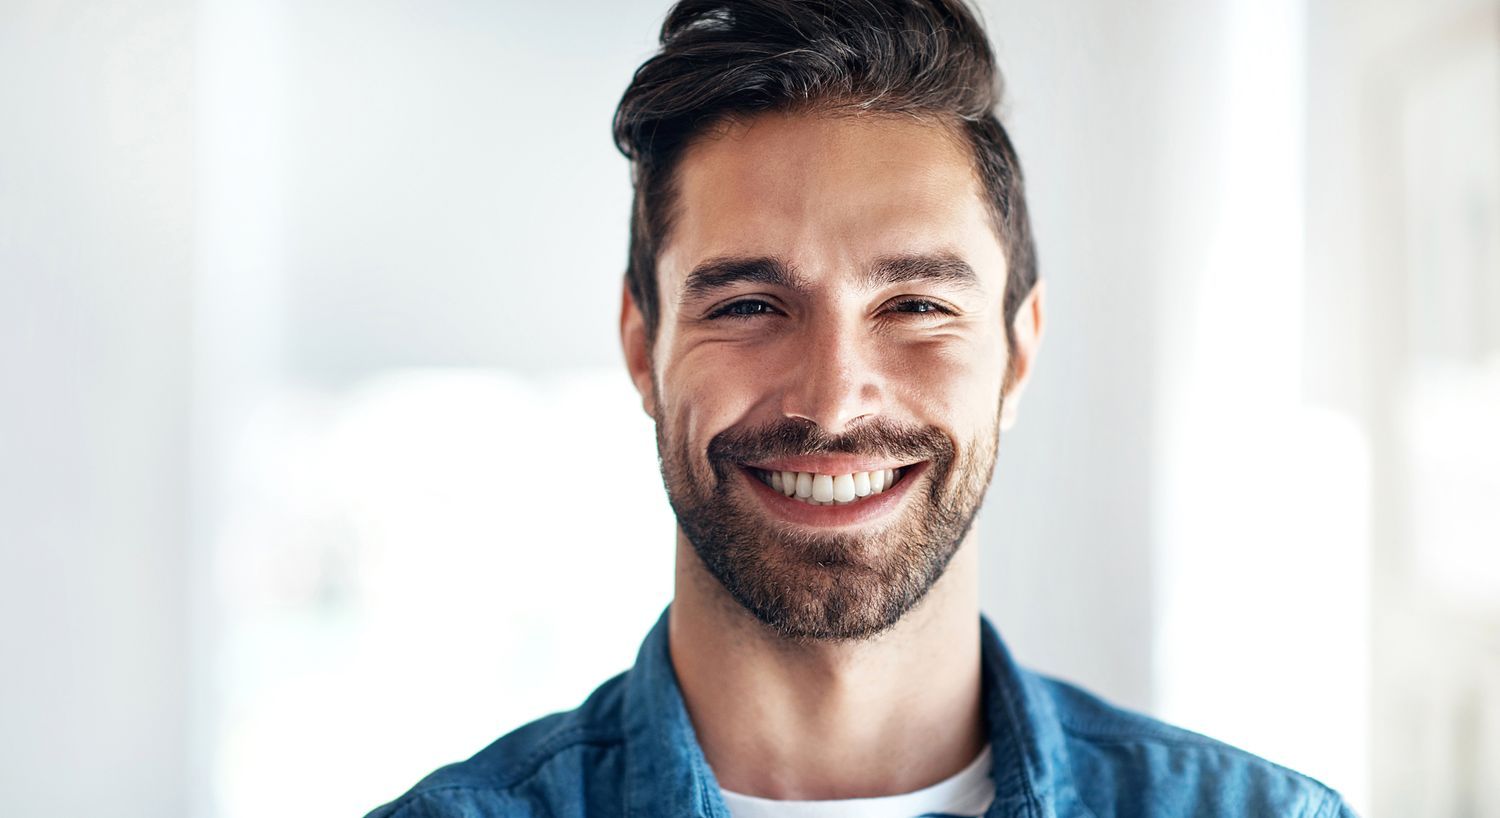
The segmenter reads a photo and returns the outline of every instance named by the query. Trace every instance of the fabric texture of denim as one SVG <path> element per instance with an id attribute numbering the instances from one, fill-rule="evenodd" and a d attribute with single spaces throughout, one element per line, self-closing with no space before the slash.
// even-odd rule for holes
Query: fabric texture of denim
<path id="1" fill-rule="evenodd" d="M 986 816 L 1133 818 L 1189 816 L 1304 816 L 1308 818 L 1352 818 L 1354 814 L 1335 792 L 1316 781 L 1219 742 L 1110 705 L 1077 688 L 1017 667 L 990 622 L 982 618 L 982 657 L 986 716 L 992 745 L 996 797 Z M 576 710 L 544 717 L 504 736 L 468 760 L 437 769 L 400 798 L 373 811 L 368 818 L 477 818 L 481 816 L 628 817 L 686 816 L 729 818 L 686 711 L 669 656 L 665 613 L 643 643 L 634 668 L 604 683 Z"/>

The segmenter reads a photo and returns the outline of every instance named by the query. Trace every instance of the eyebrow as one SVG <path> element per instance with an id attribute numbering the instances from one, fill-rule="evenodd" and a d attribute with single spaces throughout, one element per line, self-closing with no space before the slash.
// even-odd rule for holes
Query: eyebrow
<path id="1" fill-rule="evenodd" d="M 801 289 L 804 283 L 789 264 L 775 257 L 718 257 L 700 263 L 689 272 L 684 283 L 682 295 L 684 301 L 702 298 L 716 291 L 743 283 L 761 284 L 790 289 Z"/>
<path id="2" fill-rule="evenodd" d="M 980 289 L 980 280 L 972 267 L 960 257 L 952 253 L 890 255 L 878 259 L 864 275 L 865 285 L 871 289 L 903 283 L 922 282 L 950 285 L 965 289 Z"/>
<path id="3" fill-rule="evenodd" d="M 682 292 L 682 301 L 690 301 L 706 297 L 717 291 L 745 283 L 765 285 L 792 290 L 805 289 L 806 283 L 791 265 L 776 257 L 716 257 L 698 264 L 686 276 Z M 957 255 L 950 253 L 886 255 L 876 260 L 862 275 L 862 284 L 869 289 L 914 282 L 926 282 L 950 285 L 966 289 L 980 289 L 979 278 L 971 266 Z"/>

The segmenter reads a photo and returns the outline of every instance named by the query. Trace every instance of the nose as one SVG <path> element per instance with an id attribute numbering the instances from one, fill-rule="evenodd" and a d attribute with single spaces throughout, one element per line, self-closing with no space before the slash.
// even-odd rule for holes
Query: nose
<path id="1" fill-rule="evenodd" d="M 874 339 L 868 337 L 857 323 L 825 319 L 804 334 L 805 344 L 796 354 L 783 395 L 781 411 L 785 416 L 812 421 L 828 434 L 841 434 L 859 419 L 877 415 L 881 408 L 883 393 Z"/>

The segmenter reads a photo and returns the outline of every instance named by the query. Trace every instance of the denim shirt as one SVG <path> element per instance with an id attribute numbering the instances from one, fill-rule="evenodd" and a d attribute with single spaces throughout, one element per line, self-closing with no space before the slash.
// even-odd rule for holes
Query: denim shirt
<path id="1" fill-rule="evenodd" d="M 981 616 L 983 685 L 997 796 L 985 816 L 1028 818 L 1165 818 L 1169 816 L 1304 816 L 1308 818 L 1354 818 L 1336 793 L 1316 781 L 1219 742 L 1110 705 L 1076 687 L 1018 668 L 989 622 Z M 718 784 L 698 744 L 669 657 L 667 615 L 663 615 L 643 643 L 634 668 L 604 683 L 576 710 L 544 717 L 504 736 L 468 760 L 436 770 L 400 798 L 373 811 L 368 818 L 477 818 L 481 816 L 629 817 L 694 816 L 729 818 Z"/>

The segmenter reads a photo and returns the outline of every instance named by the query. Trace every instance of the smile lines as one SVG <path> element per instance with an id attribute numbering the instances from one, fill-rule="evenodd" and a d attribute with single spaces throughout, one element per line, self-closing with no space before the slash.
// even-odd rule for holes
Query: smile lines
<path id="1" fill-rule="evenodd" d="M 814 505 L 835 505 L 852 503 L 869 496 L 881 493 L 895 484 L 906 470 L 905 468 L 885 469 L 837 475 L 790 471 L 775 471 L 750 467 L 750 471 L 759 479 L 775 490 L 790 498 Z"/>

